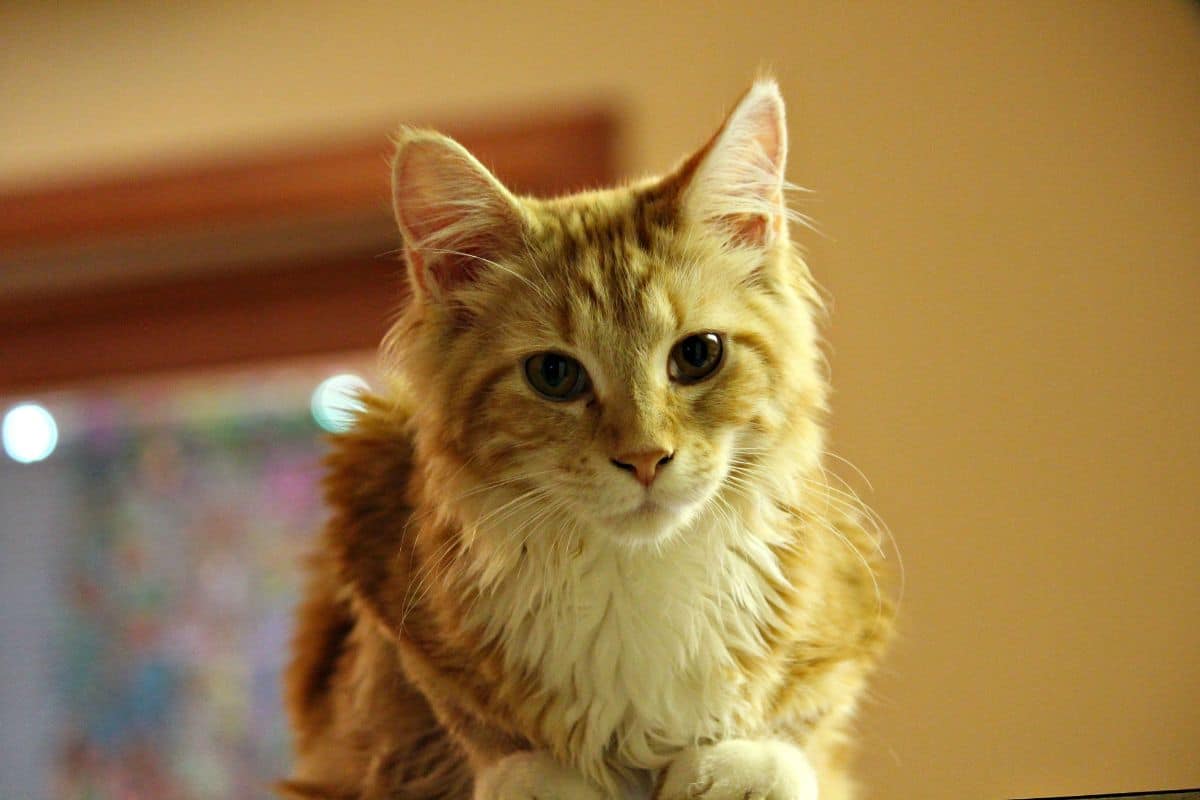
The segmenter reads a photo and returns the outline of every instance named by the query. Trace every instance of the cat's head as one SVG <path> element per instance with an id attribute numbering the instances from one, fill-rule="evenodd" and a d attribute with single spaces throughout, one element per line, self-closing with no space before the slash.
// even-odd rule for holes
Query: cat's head
<path id="1" fill-rule="evenodd" d="M 394 207 L 405 246 L 412 296 L 386 347 L 417 401 L 418 447 L 445 484 L 446 504 L 489 516 L 495 530 L 520 530 L 533 517 L 629 543 L 658 541 L 680 531 L 704 512 L 721 514 L 721 506 L 770 486 L 784 492 L 794 470 L 815 464 L 820 447 L 819 415 L 825 399 L 813 322 L 816 303 L 806 269 L 790 247 L 785 200 L 786 129 L 782 99 L 773 80 L 755 83 L 709 142 L 668 176 L 621 188 L 548 200 L 517 198 L 460 145 L 434 132 L 403 130 L 394 163 Z"/>

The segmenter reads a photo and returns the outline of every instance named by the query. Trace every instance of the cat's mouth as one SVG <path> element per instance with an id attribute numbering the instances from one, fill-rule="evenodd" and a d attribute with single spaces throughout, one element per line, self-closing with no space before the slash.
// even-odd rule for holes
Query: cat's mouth
<path id="1" fill-rule="evenodd" d="M 619 503 L 612 503 L 606 508 L 598 509 L 597 521 L 620 540 L 627 542 L 651 542 L 660 540 L 687 526 L 703 507 L 716 485 L 703 482 L 696 484 L 648 487 L 636 493 L 630 492 Z"/>
<path id="2" fill-rule="evenodd" d="M 666 521 L 676 518 L 690 516 L 709 494 L 704 489 L 696 487 L 689 491 L 660 491 L 658 486 L 645 491 L 638 502 L 614 515 L 625 520 L 636 520 L 643 523 L 651 521 Z"/>
<path id="3" fill-rule="evenodd" d="M 647 497 L 641 504 L 628 513 L 632 516 L 651 516 L 663 513 L 667 513 L 672 510 L 660 502 Z"/>
<path id="4" fill-rule="evenodd" d="M 671 496 L 661 492 L 646 491 L 640 502 L 624 514 L 642 516 L 665 514 L 678 514 L 685 513 L 693 504 L 694 500 L 690 497 Z"/>
<path id="5" fill-rule="evenodd" d="M 617 521 L 624 526 L 646 531 L 672 527 L 680 519 L 689 515 L 691 503 L 661 499 L 647 496 L 637 505 L 616 515 Z"/>

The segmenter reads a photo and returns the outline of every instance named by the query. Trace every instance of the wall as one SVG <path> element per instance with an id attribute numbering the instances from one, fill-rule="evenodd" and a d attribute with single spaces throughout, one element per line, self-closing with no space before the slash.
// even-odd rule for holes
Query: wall
<path id="1" fill-rule="evenodd" d="M 394 119 L 489 113 L 581 96 L 609 96 L 629 109 L 626 163 L 632 172 L 659 169 L 702 140 L 760 65 L 773 67 L 791 104 L 792 178 L 818 192 L 801 203 L 826 234 L 804 236 L 816 272 L 834 296 L 835 446 L 874 480 L 874 503 L 892 526 L 906 561 L 903 635 L 863 717 L 863 774 L 875 797 L 930 799 L 1111 791 L 1200 784 L 1200 588 L 1200 492 L 1200 313 L 1200 16 L 1194 3 L 690 3 L 355 3 L 11 3 L 0 6 L 0 185 L 330 135 Z"/>

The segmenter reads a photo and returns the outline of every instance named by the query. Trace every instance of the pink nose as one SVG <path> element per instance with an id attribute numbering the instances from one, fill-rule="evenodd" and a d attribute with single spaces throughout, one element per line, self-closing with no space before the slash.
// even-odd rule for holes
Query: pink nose
<path id="1" fill-rule="evenodd" d="M 620 469 L 631 472 L 639 482 L 648 487 L 652 484 L 660 468 L 664 466 L 672 460 L 674 454 L 661 449 L 656 450 L 618 454 L 611 462 Z"/>

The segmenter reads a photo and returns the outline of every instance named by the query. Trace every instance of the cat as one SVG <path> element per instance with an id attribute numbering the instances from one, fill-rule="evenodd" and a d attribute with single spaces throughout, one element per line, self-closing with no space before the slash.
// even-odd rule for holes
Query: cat
<path id="1" fill-rule="evenodd" d="M 458 143 L 433 131 L 402 129 L 393 165 L 393 200 L 412 292 L 380 352 L 393 374 L 386 392 L 365 397 L 354 426 L 334 442 L 325 489 L 332 510 L 300 609 L 285 693 L 297 751 L 294 778 L 279 785 L 285 797 L 367 800 L 593 800 L 646 797 L 662 800 L 837 800 L 854 795 L 847 769 L 852 712 L 893 625 L 877 532 L 847 493 L 831 488 L 822 465 L 827 392 L 817 331 L 821 296 L 788 236 L 785 108 L 775 81 L 759 79 L 704 146 L 664 177 L 549 200 L 516 197 Z"/>

